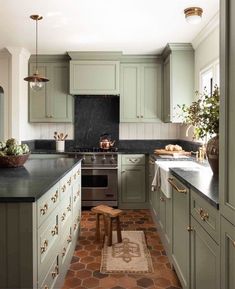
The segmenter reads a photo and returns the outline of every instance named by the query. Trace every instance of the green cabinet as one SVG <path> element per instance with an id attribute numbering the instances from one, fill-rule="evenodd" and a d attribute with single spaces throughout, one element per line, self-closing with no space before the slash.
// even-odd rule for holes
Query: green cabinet
<path id="1" fill-rule="evenodd" d="M 70 93 L 76 95 L 115 95 L 119 94 L 119 61 L 97 60 L 70 60 Z"/>
<path id="2" fill-rule="evenodd" d="M 146 196 L 145 165 L 145 155 L 121 155 L 121 163 L 119 173 L 119 184 L 120 182 L 119 191 L 119 207 L 128 209 L 133 208 L 145 208 L 147 200 Z"/>
<path id="3" fill-rule="evenodd" d="M 69 65 L 68 61 L 56 61 L 52 62 L 47 59 L 45 62 L 39 61 L 38 65 L 38 69 L 39 73 L 49 78 L 49 82 L 46 83 L 42 90 L 38 91 L 34 91 L 31 89 L 29 89 L 29 122 L 62 122 L 64 123 L 73 121 L 73 100 L 71 95 L 69 95 Z M 34 73 L 36 68 L 32 58 L 31 60 L 30 58 L 29 71 L 30 74 Z"/>
<path id="4" fill-rule="evenodd" d="M 191 223 L 192 230 L 191 235 L 191 289 L 207 289 L 211 288 L 216 289 L 220 289 L 220 250 L 218 245 L 195 219 L 192 216 Z M 234 286 L 230 288 L 235 288 Z"/>
<path id="5" fill-rule="evenodd" d="M 221 215 L 221 285 L 220 289 L 234 289 L 235 287 L 235 273 L 234 275 L 235 269 L 235 226 L 228 221 L 223 217 Z"/>
<path id="6" fill-rule="evenodd" d="M 164 61 L 163 66 L 163 113 L 162 118 L 164 122 L 173 122 L 177 123 L 182 121 L 179 116 L 179 112 L 177 109 L 178 105 L 187 104 L 191 104 L 194 99 L 194 51 L 191 44 L 168 44 L 164 50 L 162 56 Z"/>
<path id="7" fill-rule="evenodd" d="M 120 90 L 120 122 L 159 122 L 161 117 L 161 63 L 121 63 Z"/>
<path id="8" fill-rule="evenodd" d="M 190 235 L 188 231 L 188 227 L 190 226 L 190 195 L 189 189 L 182 184 L 178 179 L 172 177 L 172 182 L 176 185 L 172 189 L 172 255 L 173 265 L 175 269 L 180 280 L 181 284 L 184 289 L 190 289 Z"/>

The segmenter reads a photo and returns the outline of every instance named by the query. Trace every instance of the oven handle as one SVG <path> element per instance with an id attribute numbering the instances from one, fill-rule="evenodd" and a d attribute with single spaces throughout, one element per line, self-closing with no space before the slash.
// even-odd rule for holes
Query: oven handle
<path id="1" fill-rule="evenodd" d="M 119 168 L 117 167 L 82 167 L 82 170 L 116 170 Z"/>

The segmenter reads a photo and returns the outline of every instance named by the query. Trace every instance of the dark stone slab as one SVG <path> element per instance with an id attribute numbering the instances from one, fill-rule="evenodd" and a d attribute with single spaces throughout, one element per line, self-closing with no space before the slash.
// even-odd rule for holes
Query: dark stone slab
<path id="1" fill-rule="evenodd" d="M 116 144 L 118 147 L 119 133 L 119 97 L 115 96 L 76 96 L 75 101 L 75 129 L 74 133 L 75 137 L 75 145 L 81 147 L 98 147 L 100 135 L 107 133 L 111 134 L 112 140 L 116 140 Z"/>
<path id="2" fill-rule="evenodd" d="M 210 167 L 208 167 L 202 170 L 195 170 L 188 168 L 170 168 L 171 173 L 186 185 L 194 190 L 202 197 L 206 200 L 212 205 L 218 209 L 219 209 L 219 184 L 218 177 L 212 174 Z"/>
<path id="3" fill-rule="evenodd" d="M 25 163 L 24 167 L 18 168 L 0 168 L 0 202 L 35 202 L 75 166 L 81 159 L 69 158 L 60 158 L 52 159 L 45 157 L 34 159 L 33 156 Z"/>

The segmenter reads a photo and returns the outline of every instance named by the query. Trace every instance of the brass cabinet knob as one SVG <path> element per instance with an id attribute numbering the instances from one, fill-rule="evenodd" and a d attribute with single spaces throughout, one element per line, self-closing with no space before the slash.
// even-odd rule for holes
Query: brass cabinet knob
<path id="1" fill-rule="evenodd" d="M 67 182 L 70 187 L 72 181 L 71 176 Z"/>
<path id="2" fill-rule="evenodd" d="M 187 229 L 188 232 L 192 232 L 193 230 L 194 229 L 190 226 L 188 226 Z"/>
<path id="3" fill-rule="evenodd" d="M 55 203 L 57 201 L 58 197 L 58 189 L 55 194 L 53 194 L 55 195 L 51 197 L 52 202 Z"/>
<path id="4" fill-rule="evenodd" d="M 163 202 L 166 200 L 162 197 L 160 197 L 160 201 Z"/>
<path id="5" fill-rule="evenodd" d="M 58 225 L 55 225 L 55 226 L 51 231 L 52 236 L 58 235 Z"/>
<path id="6" fill-rule="evenodd" d="M 137 115 L 137 118 L 139 118 L 139 115 Z"/>
<path id="7" fill-rule="evenodd" d="M 62 192 L 65 192 L 66 190 L 66 185 L 63 185 L 62 188 Z"/>
<path id="8" fill-rule="evenodd" d="M 66 248 L 64 247 L 62 251 L 62 257 L 64 257 L 66 252 Z"/>
<path id="9" fill-rule="evenodd" d="M 59 270 L 58 265 L 56 265 L 54 271 L 52 272 L 51 273 L 53 279 L 55 279 L 58 274 L 59 274 Z"/>
<path id="10" fill-rule="evenodd" d="M 48 285 L 46 285 L 45 284 L 44 289 L 49 289 Z"/>
<path id="11" fill-rule="evenodd" d="M 201 219 L 201 220 L 205 221 L 209 219 L 209 215 L 206 211 L 205 212 L 203 208 L 200 208 L 199 212 Z"/>
<path id="12" fill-rule="evenodd" d="M 70 234 L 67 240 L 68 243 L 72 242 L 72 236 Z"/>
<path id="13" fill-rule="evenodd" d="M 48 203 L 44 204 L 43 208 L 40 209 L 40 211 L 41 215 L 45 215 L 47 212 L 48 208 L 48 204 L 46 204 Z"/>
<path id="14" fill-rule="evenodd" d="M 42 255 L 45 251 L 46 253 L 46 251 L 48 247 L 48 240 L 45 240 L 42 246 L 41 247 L 41 253 Z"/>
<path id="15" fill-rule="evenodd" d="M 61 220 L 64 221 L 66 217 L 66 213 L 63 213 L 61 217 Z"/>
<path id="16" fill-rule="evenodd" d="M 141 115 L 141 118 L 143 118 L 143 115 Z"/>

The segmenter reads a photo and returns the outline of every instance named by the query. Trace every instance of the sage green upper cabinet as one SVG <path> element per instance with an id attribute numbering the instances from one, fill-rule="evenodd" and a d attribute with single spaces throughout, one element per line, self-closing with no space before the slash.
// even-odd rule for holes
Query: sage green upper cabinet
<path id="1" fill-rule="evenodd" d="M 235 56 L 234 52 L 235 38 L 235 19 L 231 16 L 235 11 L 235 2 L 231 0 L 221 0 L 221 19 L 220 60 L 221 79 L 220 88 L 221 93 L 220 108 L 220 130 L 219 134 L 220 144 L 220 162 L 219 160 L 220 168 L 219 172 L 220 200 L 220 206 L 221 212 L 229 221 L 235 225 L 235 192 L 234 179 L 235 157 L 235 145 L 234 147 L 235 137 L 234 131 L 235 115 L 234 111 L 235 105 L 235 100 L 234 96 L 235 86 Z"/>
<path id="2" fill-rule="evenodd" d="M 120 122 L 159 122 L 161 117 L 161 63 L 122 63 L 121 66 L 120 91 Z"/>
<path id="3" fill-rule="evenodd" d="M 44 56 L 39 57 L 38 69 L 40 74 L 49 78 L 49 82 L 45 83 L 45 85 L 42 90 L 38 91 L 34 91 L 31 89 L 29 89 L 29 122 L 60 122 L 64 123 L 68 122 L 72 122 L 73 118 L 72 114 L 73 110 L 73 101 L 72 96 L 68 94 L 69 88 L 69 65 L 68 61 L 64 61 L 63 58 L 53 58 L 53 56 Z M 34 73 L 36 68 L 35 66 L 34 57 L 30 58 L 29 71 L 30 74 Z"/>
<path id="4" fill-rule="evenodd" d="M 191 44 L 177 44 L 168 44 L 164 50 L 162 54 L 163 60 L 164 61 L 163 66 L 163 113 L 162 117 L 164 122 L 176 122 L 174 123 L 182 122 L 179 115 L 179 111 L 176 106 L 184 104 L 188 105 L 191 104 L 194 99 L 194 51 Z"/>

